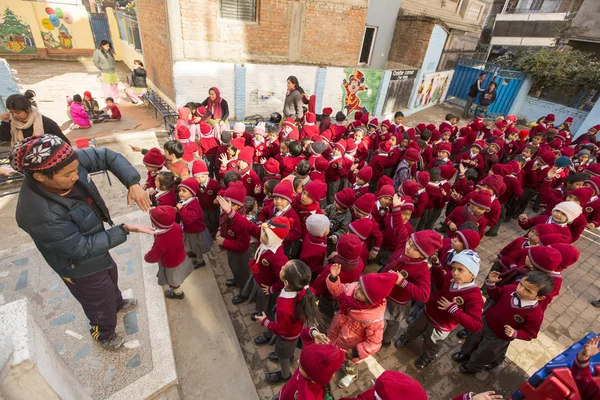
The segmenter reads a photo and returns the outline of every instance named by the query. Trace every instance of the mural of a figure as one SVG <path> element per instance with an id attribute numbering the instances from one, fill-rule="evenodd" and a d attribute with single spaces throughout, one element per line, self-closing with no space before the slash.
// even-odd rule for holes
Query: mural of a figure
<path id="1" fill-rule="evenodd" d="M 17 15 L 7 6 L 0 18 L 0 53 L 20 53 L 33 54 L 37 53 L 30 26 L 24 23 L 18 15 Z"/>
<path id="2" fill-rule="evenodd" d="M 367 90 L 369 88 L 364 84 L 365 80 L 364 73 L 357 69 L 349 76 L 348 80 L 344 79 L 343 82 L 343 86 L 346 90 L 345 105 L 347 115 L 348 115 L 355 111 L 362 109 L 360 100 L 357 95 L 358 92 Z"/>

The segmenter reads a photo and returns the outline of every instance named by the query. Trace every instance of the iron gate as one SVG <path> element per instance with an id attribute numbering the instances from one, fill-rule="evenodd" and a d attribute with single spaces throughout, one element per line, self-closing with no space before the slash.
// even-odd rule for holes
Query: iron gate
<path id="1" fill-rule="evenodd" d="M 97 48 L 99 45 L 101 40 L 106 40 L 111 42 L 111 36 L 106 14 L 104 13 L 90 13 L 89 16 L 90 23 L 94 38 L 94 41 Z"/>
<path id="2" fill-rule="evenodd" d="M 510 109 L 526 75 L 525 73 L 517 71 L 501 69 L 499 65 L 481 61 L 463 58 L 459 58 L 456 65 L 454 74 L 451 82 L 446 101 L 460 106 L 464 108 L 467 99 L 467 95 L 471 86 L 478 78 L 481 73 L 486 72 L 487 76 L 482 86 L 487 88 L 491 82 L 497 83 L 496 96 L 496 100 L 490 106 L 487 113 L 488 118 L 493 118 L 506 115 Z M 480 98 L 476 98 L 473 104 L 478 104 Z"/>

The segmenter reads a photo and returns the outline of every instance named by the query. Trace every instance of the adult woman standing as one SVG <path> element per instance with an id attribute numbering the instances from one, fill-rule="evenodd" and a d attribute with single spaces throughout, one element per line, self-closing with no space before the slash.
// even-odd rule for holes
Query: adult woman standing
<path id="1" fill-rule="evenodd" d="M 209 112 L 211 113 L 211 117 L 206 121 L 209 125 L 213 126 L 218 123 L 223 126 L 227 126 L 228 124 L 229 110 L 227 101 L 221 98 L 219 89 L 215 87 L 211 87 L 209 90 L 209 96 L 199 105 L 206 107 Z"/>
<path id="2" fill-rule="evenodd" d="M 486 114 L 489 107 L 496 99 L 496 88 L 497 84 L 495 82 L 491 82 L 489 86 L 485 91 L 481 93 L 479 103 L 476 108 L 475 113 L 475 118 L 481 113 Z"/>
<path id="3" fill-rule="evenodd" d="M 13 94 L 8 97 L 6 101 L 6 106 L 10 113 L 4 113 L 0 116 L 1 120 L 0 127 L 0 141 L 10 141 L 12 146 L 25 138 L 32 136 L 40 136 L 45 133 L 51 134 L 57 136 L 70 145 L 69 141 L 65 136 L 56 122 L 44 116 L 34 107 L 26 96 L 19 94 Z"/>
<path id="4" fill-rule="evenodd" d="M 94 51 L 93 58 L 94 65 L 100 70 L 102 74 L 104 98 L 111 97 L 114 99 L 115 103 L 120 103 L 120 98 L 118 88 L 119 79 L 115 71 L 115 65 L 114 52 L 112 48 L 112 44 L 106 40 L 101 40 L 100 44 L 96 50 Z"/>
<path id="5" fill-rule="evenodd" d="M 295 76 L 290 76 L 287 80 L 287 89 L 286 96 L 284 101 L 283 114 L 283 119 L 288 117 L 292 117 L 293 119 L 298 120 L 302 118 L 304 113 L 303 110 L 303 96 L 304 90 L 300 86 L 298 80 Z"/>
<path id="6" fill-rule="evenodd" d="M 126 88 L 125 92 L 132 102 L 139 106 L 144 104 L 141 98 L 147 91 L 146 72 L 143 65 L 142 61 L 138 60 L 134 60 L 134 68 L 132 72 L 131 78 L 132 82 L 131 81 L 132 87 L 130 88 Z"/>

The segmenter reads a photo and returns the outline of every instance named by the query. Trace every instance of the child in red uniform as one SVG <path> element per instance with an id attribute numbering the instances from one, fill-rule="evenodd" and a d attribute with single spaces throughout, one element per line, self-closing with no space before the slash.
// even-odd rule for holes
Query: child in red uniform
<path id="1" fill-rule="evenodd" d="M 163 171 L 156 174 L 155 180 L 156 194 L 155 198 L 157 205 L 162 206 L 168 206 L 175 207 L 178 201 L 176 190 L 177 190 L 177 186 L 180 182 L 173 173 L 167 171 Z"/>
<path id="2" fill-rule="evenodd" d="M 482 155 L 480 154 L 483 150 L 485 144 L 483 140 L 476 140 L 471 147 L 469 151 L 462 153 L 455 161 L 462 164 L 466 167 L 475 169 L 478 173 L 479 178 L 483 176 L 484 166 L 484 161 Z"/>
<path id="3" fill-rule="evenodd" d="M 219 228 L 216 235 L 216 241 L 227 253 L 228 264 L 233 274 L 233 279 L 226 280 L 226 286 L 244 288 L 250 276 L 249 266 L 249 255 L 250 235 L 243 225 L 234 223 L 233 216 L 234 212 L 228 212 L 221 206 L 221 213 L 219 217 Z M 236 212 L 235 214 L 245 215 L 245 209 L 244 204 L 246 193 L 244 186 L 239 180 L 230 184 L 224 192 L 222 197 L 227 201 L 232 202 L 231 210 Z M 248 296 L 243 295 L 241 292 L 232 299 L 233 304 L 239 304 L 247 300 Z M 221 205 L 220 197 L 220 195 L 217 199 Z"/>
<path id="4" fill-rule="evenodd" d="M 291 379 L 290 363 L 294 356 L 296 346 L 304 325 L 317 325 L 320 319 L 315 296 L 309 285 L 311 278 L 310 268 L 303 262 L 299 260 L 290 260 L 280 270 L 279 277 L 284 286 L 276 302 L 276 318 L 271 320 L 263 313 L 256 318 L 258 322 L 277 335 L 274 352 L 268 355 L 270 360 L 278 360 L 282 370 L 266 374 L 265 381 L 270 384 L 278 384 Z M 271 220 L 272 225 L 277 223 Z"/>
<path id="5" fill-rule="evenodd" d="M 339 308 L 337 302 L 327 289 L 326 280 L 330 273 L 331 267 L 335 264 L 340 264 L 341 270 L 339 276 L 343 284 L 355 283 L 361 275 L 365 267 L 360 257 L 362 246 L 360 239 L 354 234 L 349 233 L 342 236 L 336 245 L 336 251 L 331 254 L 328 260 L 329 264 L 325 266 L 315 280 L 313 286 L 315 293 L 319 299 L 319 311 L 322 313 L 325 327 L 329 327 L 335 313 Z"/>
<path id="6" fill-rule="evenodd" d="M 344 172 L 342 168 L 343 166 L 343 156 L 345 152 L 346 141 L 342 139 L 334 144 L 331 158 L 328 167 L 325 171 L 325 176 L 327 187 L 327 204 L 332 204 L 334 196 L 338 191 L 341 177 Z"/>
<path id="7" fill-rule="evenodd" d="M 289 117 L 285 119 L 283 127 L 280 133 L 279 140 L 281 142 L 286 139 L 289 139 L 293 141 L 300 141 L 298 130 L 296 126 L 293 118 Z"/>
<path id="8" fill-rule="evenodd" d="M 360 394 L 355 398 L 343 398 L 339 400 L 428 400 L 427 394 L 425 390 L 417 380 L 403 373 L 394 371 L 387 370 L 377 377 L 372 388 Z"/>
<path id="9" fill-rule="evenodd" d="M 184 152 L 182 159 L 188 163 L 194 160 L 196 151 L 198 151 L 198 148 L 196 144 L 193 140 L 190 140 L 191 136 L 190 130 L 186 126 L 182 125 L 177 128 L 178 130 L 178 141 L 182 144 Z"/>
<path id="10" fill-rule="evenodd" d="M 411 217 L 411 224 L 417 232 L 417 227 L 426 210 L 426 207 L 429 201 L 428 198 L 428 194 L 426 189 L 430 182 L 431 178 L 429 173 L 425 171 L 417 171 L 414 176 L 413 180 L 419 187 L 416 193 L 415 204 L 415 210 Z"/>
<path id="11" fill-rule="evenodd" d="M 561 230 L 560 234 L 567 236 L 572 240 L 571 231 L 567 225 L 577 219 L 582 213 L 582 209 L 580 205 L 571 201 L 566 201 L 558 204 L 553 208 L 550 216 L 544 215 L 528 218 L 526 214 L 521 214 L 518 219 L 519 226 L 523 229 L 529 229 L 539 224 L 549 223 L 550 224 L 555 224 L 561 226 Z"/>
<path id="12" fill-rule="evenodd" d="M 320 133 L 329 128 L 331 124 L 331 114 L 333 113 L 333 109 L 330 107 L 324 107 L 322 111 L 322 115 L 321 120 L 319 124 L 319 133 Z"/>
<path id="13" fill-rule="evenodd" d="M 480 290 L 475 280 L 480 268 L 480 259 L 478 254 L 471 250 L 465 250 L 452 258 L 452 273 L 447 273 L 444 269 L 437 267 L 431 267 L 431 277 L 434 284 L 439 289 L 432 292 L 423 310 L 409 325 L 405 334 L 401 335 L 395 344 L 397 348 L 401 348 L 407 343 L 424 334 L 423 351 L 421 357 L 415 361 L 415 367 L 420 370 L 430 364 L 436 357 L 443 344 L 443 340 L 460 324 L 471 332 L 479 332 L 482 327 L 482 316 L 483 302 Z"/>
<path id="14" fill-rule="evenodd" d="M 371 215 L 382 231 L 385 226 L 384 221 L 386 217 L 389 213 L 392 206 L 393 197 L 395 193 L 394 189 L 392 185 L 382 185 L 376 194 L 377 199 L 374 206 L 374 209 Z"/>
<path id="15" fill-rule="evenodd" d="M 299 142 L 295 141 L 291 141 L 289 144 L 289 155 L 282 158 L 280 162 L 281 168 L 281 174 L 282 178 L 286 177 L 294 172 L 297 165 L 303 158 L 302 154 L 303 152 L 302 146 Z"/>
<path id="16" fill-rule="evenodd" d="M 205 266 L 205 262 L 201 256 L 209 252 L 212 246 L 212 239 L 204 221 L 203 212 L 197 197 L 198 189 L 198 182 L 195 178 L 190 177 L 180 183 L 178 187 L 178 192 L 180 201 L 176 206 L 183 226 L 184 238 L 184 242 L 187 253 L 190 258 L 195 269 Z"/>
<path id="17" fill-rule="evenodd" d="M 411 216 L 414 209 L 414 204 L 412 199 L 407 196 L 402 196 L 400 199 L 402 203 L 399 209 L 406 233 L 405 235 L 403 234 L 401 239 L 397 239 L 395 228 L 399 225 L 394 223 L 394 218 L 393 214 L 394 210 L 398 211 L 398 206 L 394 207 L 392 201 L 392 207 L 391 212 L 387 214 L 384 220 L 384 227 L 382 231 L 382 245 L 375 262 L 380 265 L 384 266 L 388 264 L 390 257 L 395 251 L 400 240 L 404 240 L 414 232 L 409 222 Z"/>
<path id="18" fill-rule="evenodd" d="M 388 154 L 391 148 L 391 141 L 384 141 L 379 144 L 377 153 L 371 160 L 369 164 L 373 171 L 371 180 L 369 186 L 371 191 L 373 191 L 377 184 L 377 181 L 383 176 L 388 160 Z"/>
<path id="19" fill-rule="evenodd" d="M 216 232 L 219 226 L 219 205 L 215 203 L 215 200 L 220 188 L 219 182 L 213 179 L 208 176 L 208 170 L 206 164 L 200 160 L 195 160 L 192 166 L 192 174 L 198 183 L 198 187 L 197 196 L 199 200 L 200 206 L 203 212 L 204 221 L 212 239 L 216 236 Z"/>
<path id="20" fill-rule="evenodd" d="M 302 246 L 299 258 L 309 266 L 313 277 L 316 278 L 322 270 L 324 265 L 327 254 L 327 236 L 330 231 L 330 221 L 325 215 L 319 214 L 313 214 L 308 217 L 306 221 L 307 232 L 302 241 Z"/>
<path id="21" fill-rule="evenodd" d="M 152 247 L 144 257 L 144 261 L 148 263 L 158 263 L 158 284 L 162 286 L 169 285 L 169 289 L 164 292 L 165 297 L 172 299 L 183 299 L 185 295 L 180 286 L 188 276 L 194 269 L 191 263 L 187 258 L 184 243 L 183 235 L 181 226 L 175 222 L 176 214 L 175 208 L 170 206 L 159 206 L 150 209 L 150 218 L 154 227 L 156 228 L 154 242 Z"/>
<path id="22" fill-rule="evenodd" d="M 353 140 L 357 146 L 356 158 L 361 162 L 365 162 L 368 157 L 369 153 L 370 143 L 370 138 L 366 134 L 364 128 L 360 127 L 354 131 L 353 136 L 348 140 Z"/>
<path id="23" fill-rule="evenodd" d="M 458 203 L 461 198 L 465 198 L 466 196 L 474 191 L 475 183 L 477 179 L 477 172 L 473 169 L 467 169 L 463 164 L 459 164 L 459 173 L 454 183 L 451 187 L 451 195 L 448 203 L 446 207 L 445 215 L 448 216 L 459 205 Z"/>
<path id="24" fill-rule="evenodd" d="M 363 242 L 362 259 L 365 265 L 368 263 L 369 259 L 374 260 L 381 246 L 382 240 L 381 232 L 377 223 L 371 216 L 375 202 L 375 195 L 369 193 L 360 197 L 354 202 L 353 209 L 356 220 L 350 223 L 348 227 L 350 232 L 358 236 Z"/>
<path id="25" fill-rule="evenodd" d="M 480 237 L 484 236 L 485 229 L 487 225 L 487 221 L 484 215 L 485 212 L 490 210 L 492 201 L 490 193 L 484 190 L 480 190 L 473 193 L 468 204 L 455 208 L 451 214 L 445 219 L 445 224 L 450 232 L 448 236 L 452 238 L 453 234 L 451 233 L 457 231 L 463 223 L 468 222 L 474 223 L 478 226 Z"/>
<path id="26" fill-rule="evenodd" d="M 306 121 L 300 133 L 300 139 L 305 138 L 311 138 L 315 135 L 319 135 L 320 133 L 319 126 L 316 125 L 316 115 L 311 112 L 307 112 L 305 116 Z"/>
<path id="27" fill-rule="evenodd" d="M 328 237 L 328 254 L 333 251 L 340 237 L 341 237 L 348 232 L 348 226 L 352 221 L 352 214 L 351 209 L 356 199 L 356 196 L 353 190 L 349 188 L 346 188 L 335 194 L 334 199 L 334 203 L 329 205 L 325 208 L 324 213 L 329 220 L 331 225 Z"/>
<path id="28" fill-rule="evenodd" d="M 444 206 L 446 197 L 448 194 L 443 190 L 442 185 L 441 171 L 438 167 L 434 167 L 429 170 L 430 180 L 425 187 L 428 201 L 425 207 L 425 210 L 415 230 L 418 231 L 425 229 L 431 230 L 439 217 Z"/>
<path id="29" fill-rule="evenodd" d="M 354 182 L 351 189 L 355 192 L 357 198 L 365 194 L 369 193 L 369 182 L 371 181 L 373 173 L 371 166 L 365 166 L 359 170 L 354 170 Z"/>
<path id="30" fill-rule="evenodd" d="M 326 190 L 324 183 L 317 181 L 312 181 L 303 188 L 302 193 L 294 198 L 292 205 L 300 220 L 302 231 L 302 235 L 306 235 L 306 219 L 313 214 L 324 214 L 320 207 L 320 199 Z"/>
<path id="31" fill-rule="evenodd" d="M 158 172 L 163 168 L 165 161 L 164 156 L 158 148 L 150 148 L 143 158 L 143 163 L 148 171 L 146 183 L 144 184 L 143 189 L 147 191 L 151 197 L 156 193 L 156 184 L 155 179 Z"/>
<path id="32" fill-rule="evenodd" d="M 254 154 L 252 158 L 252 167 L 259 177 L 262 177 L 263 175 L 262 167 L 260 163 L 261 159 L 270 156 L 270 151 L 265 139 L 266 130 L 265 123 L 261 121 L 254 128 L 254 137 L 251 143 L 251 146 L 254 150 Z"/>
<path id="33" fill-rule="evenodd" d="M 539 303 L 554 289 L 554 282 L 550 276 L 540 271 L 531 271 L 524 276 L 519 283 L 508 286 L 497 287 L 496 284 L 499 280 L 499 272 L 491 272 L 486 281 L 487 294 L 495 303 L 485 311 L 483 327 L 481 331 L 469 334 L 460 351 L 451 355 L 455 362 L 466 362 L 459 367 L 460 372 L 467 375 L 476 373 L 499 364 L 497 359 L 504 356 L 511 342 L 515 339 L 529 341 L 536 338 L 543 321 L 544 313 Z"/>

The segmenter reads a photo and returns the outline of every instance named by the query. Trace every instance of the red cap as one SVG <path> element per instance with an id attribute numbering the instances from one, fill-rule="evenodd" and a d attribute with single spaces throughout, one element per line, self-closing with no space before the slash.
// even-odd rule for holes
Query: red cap
<path id="1" fill-rule="evenodd" d="M 357 121 L 360 121 L 362 119 L 363 115 L 364 114 L 360 111 L 356 111 L 354 115 L 354 119 Z"/>
<path id="2" fill-rule="evenodd" d="M 376 192 L 377 192 L 385 185 L 391 185 L 393 188 L 393 180 L 389 177 L 387 175 L 383 175 L 377 182 Z"/>
<path id="3" fill-rule="evenodd" d="M 541 271 L 546 273 L 550 273 L 556 270 L 560 265 L 562 261 L 562 257 L 560 252 L 554 248 L 547 246 L 535 246 L 527 248 L 527 254 L 533 266 L 537 269 Z"/>
<path id="4" fill-rule="evenodd" d="M 548 246 L 558 251 L 561 255 L 562 259 L 558 269 L 559 271 L 566 270 L 570 266 L 574 264 L 579 260 L 580 256 L 580 251 L 574 246 L 570 244 L 566 243 L 556 243 Z"/>
<path id="5" fill-rule="evenodd" d="M 229 184 L 229 187 L 225 191 L 223 197 L 230 200 L 233 203 L 240 206 L 244 206 L 244 202 L 246 195 L 246 190 L 242 181 L 237 181 Z"/>
<path id="6" fill-rule="evenodd" d="M 427 400 L 428 398 L 426 391 L 417 380 L 403 373 L 394 371 L 386 370 L 377 379 L 374 386 L 375 398 L 382 400 Z"/>
<path id="7" fill-rule="evenodd" d="M 301 353 L 299 362 L 307 376 L 318 385 L 323 386 L 329 384 L 334 375 L 341 367 L 345 359 L 345 355 L 344 351 L 331 344 L 313 344 L 304 348 Z"/>
<path id="8" fill-rule="evenodd" d="M 421 189 L 420 185 L 413 181 L 407 179 L 400 184 L 399 191 L 401 195 L 407 196 L 411 198 L 414 198 L 419 190 Z"/>
<path id="9" fill-rule="evenodd" d="M 429 139 L 433 142 L 436 142 L 440 140 L 442 135 L 440 131 L 438 129 L 435 129 L 431 130 L 431 139 Z M 439 146 L 438 149 L 439 151 Z"/>
<path id="10" fill-rule="evenodd" d="M 566 194 L 568 195 L 572 195 L 578 198 L 580 202 L 582 207 L 584 207 L 588 204 L 590 200 L 595 194 L 595 192 L 593 188 L 586 187 L 582 187 L 570 191 Z"/>
<path id="11" fill-rule="evenodd" d="M 419 123 L 415 128 L 416 133 L 420 135 L 423 131 L 427 129 L 427 125 L 423 123 Z"/>
<path id="12" fill-rule="evenodd" d="M 368 122 L 368 126 L 378 127 L 379 123 L 377 118 L 373 118 Z"/>
<path id="13" fill-rule="evenodd" d="M 481 150 L 483 150 L 484 146 L 485 146 L 485 142 L 482 140 L 476 140 L 472 145 L 471 147 L 477 147 Z"/>
<path id="14" fill-rule="evenodd" d="M 143 164 L 147 166 L 159 169 L 163 167 L 165 162 L 164 157 L 162 153 L 159 149 L 154 147 L 148 150 L 148 152 L 144 155 L 143 160 Z"/>
<path id="15" fill-rule="evenodd" d="M 419 184 L 423 187 L 425 187 L 429 184 L 431 179 L 430 176 L 429 172 L 423 171 L 417 171 L 415 177 L 416 180 L 418 184 Z"/>
<path id="16" fill-rule="evenodd" d="M 448 181 L 452 179 L 456 173 L 456 171 L 454 167 L 449 165 L 443 165 L 437 168 L 441 169 L 440 170 L 441 178 Z"/>
<path id="17" fill-rule="evenodd" d="M 177 135 L 179 139 L 183 139 L 185 140 L 190 139 L 191 135 L 190 131 L 188 127 L 184 125 L 179 125 L 177 128 Z"/>
<path id="18" fill-rule="evenodd" d="M 339 256 L 348 261 L 354 261 L 359 259 L 362 251 L 362 243 L 358 236 L 351 233 L 347 233 L 342 236 L 338 241 L 336 248 L 337 253 L 338 252 Z"/>
<path id="19" fill-rule="evenodd" d="M 543 224 L 539 224 L 533 227 L 533 228 L 540 237 L 543 236 L 551 234 L 559 234 L 562 232 L 562 228 L 560 225 L 554 224 L 549 224 L 545 223 Z"/>
<path id="20" fill-rule="evenodd" d="M 369 120 L 369 113 L 367 112 L 368 113 L 364 113 L 360 119 L 360 121 L 363 125 L 367 125 L 367 124 Z"/>
<path id="21" fill-rule="evenodd" d="M 349 140 L 346 141 L 346 154 L 349 154 L 353 152 L 357 149 L 357 145 L 354 140 L 349 139 Z"/>
<path id="22" fill-rule="evenodd" d="M 425 257 L 429 257 L 437 251 L 442 247 L 442 236 L 438 233 L 432 230 L 424 230 L 413 233 L 410 238 L 412 239 L 419 252 Z"/>
<path id="23" fill-rule="evenodd" d="M 320 184 L 319 186 L 319 181 L 311 181 L 303 188 L 314 202 L 319 202 L 321 198 L 321 196 L 322 190 Z"/>
<path id="24" fill-rule="evenodd" d="M 438 154 L 441 151 L 447 152 L 449 155 L 451 152 L 451 144 L 449 143 L 441 143 L 437 145 Z"/>
<path id="25" fill-rule="evenodd" d="M 479 246 L 481 239 L 479 233 L 473 230 L 467 229 L 463 229 L 465 230 L 460 230 L 456 231 L 456 235 L 463 244 L 465 249 L 474 250 Z"/>
<path id="26" fill-rule="evenodd" d="M 195 178 L 191 177 L 189 177 L 182 181 L 178 186 L 179 189 L 179 187 L 183 187 L 185 188 L 191 192 L 193 196 L 197 195 L 199 183 L 198 182 Z"/>
<path id="27" fill-rule="evenodd" d="M 381 126 L 384 126 L 389 130 L 391 126 L 391 124 L 390 120 L 386 119 L 387 120 L 382 121 Z"/>
<path id="28" fill-rule="evenodd" d="M 283 240 L 286 238 L 290 230 L 290 226 L 294 223 L 293 219 L 283 216 L 279 216 L 270 219 L 266 223 L 269 229 L 279 238 Z"/>
<path id="29" fill-rule="evenodd" d="M 506 188 L 503 177 L 499 175 L 489 175 L 482 180 L 481 180 L 479 184 L 484 184 L 488 186 L 493 190 L 495 195 L 498 196 L 502 195 L 505 192 Z"/>
<path id="30" fill-rule="evenodd" d="M 595 195 L 599 195 L 600 193 L 600 177 L 596 176 L 592 176 L 591 178 L 584 181 L 584 184 L 588 184 L 594 189 L 595 193 Z"/>
<path id="31" fill-rule="evenodd" d="M 368 238 L 371 233 L 372 227 L 372 223 L 370 219 L 366 218 L 360 218 L 350 223 L 348 227 L 350 232 L 356 235 L 360 240 L 364 241 Z M 359 199 L 363 197 L 362 195 Z"/>
<path id="32" fill-rule="evenodd" d="M 549 114 L 545 117 L 545 121 L 550 122 L 554 122 L 555 120 L 555 115 L 553 114 Z"/>
<path id="33" fill-rule="evenodd" d="M 288 180 L 278 183 L 274 188 L 273 193 L 273 197 L 280 197 L 286 200 L 291 203 L 294 197 L 294 192 L 292 183 Z"/>
<path id="34" fill-rule="evenodd" d="M 586 170 L 586 172 L 591 174 L 591 175 L 596 177 L 600 176 L 600 163 L 593 163 L 595 164 L 591 164 Z"/>
<path id="35" fill-rule="evenodd" d="M 553 166 L 556 158 L 556 156 L 553 152 L 547 151 L 540 155 L 539 154 L 539 158 L 546 164 L 550 166 Z"/>
<path id="36" fill-rule="evenodd" d="M 268 175 L 276 175 L 280 173 L 280 167 L 279 163 L 276 159 L 272 158 L 269 158 L 263 165 L 264 172 Z"/>
<path id="37" fill-rule="evenodd" d="M 328 168 L 329 164 L 329 163 L 326 159 L 322 157 L 318 157 L 315 161 L 315 170 L 319 172 L 323 172 L 324 171 Z"/>
<path id="38" fill-rule="evenodd" d="M 472 193 L 474 194 L 471 196 L 470 203 L 483 208 L 487 211 L 489 211 L 491 207 L 492 201 L 491 194 L 488 192 L 483 190 L 479 190 Z"/>
<path id="39" fill-rule="evenodd" d="M 396 274 L 389 272 L 383 273 L 370 273 L 363 275 L 359 278 L 359 282 L 368 301 L 373 305 L 379 305 L 390 295 L 398 279 Z"/>
<path id="40" fill-rule="evenodd" d="M 382 197 L 392 197 L 395 195 L 395 191 L 393 186 L 389 185 L 385 185 L 381 187 L 377 194 L 377 199 L 379 199 Z"/>
<path id="41" fill-rule="evenodd" d="M 295 126 L 294 119 L 290 117 L 287 117 L 284 122 L 284 126 L 288 126 L 292 128 L 296 127 Z"/>
<path id="42" fill-rule="evenodd" d="M 344 188 L 344 189 L 338 192 L 334 195 L 335 201 L 344 208 L 347 209 L 353 206 L 353 204 L 356 198 L 356 195 L 354 191 L 350 188 Z"/>
<path id="43" fill-rule="evenodd" d="M 245 139 L 242 137 L 238 138 L 235 138 L 230 141 L 231 144 L 235 149 L 240 150 L 244 149 L 245 145 Z"/>
<path id="44" fill-rule="evenodd" d="M 376 199 L 374 193 L 368 193 L 361 196 L 355 201 L 353 205 L 354 209 L 364 214 L 371 214 L 373 210 Z"/>
<path id="45" fill-rule="evenodd" d="M 150 213 L 150 218 L 154 226 L 160 229 L 167 229 L 172 227 L 175 222 L 176 216 L 176 212 L 174 207 L 164 205 L 166 206 L 159 206 L 151 208 Z"/>
<path id="46" fill-rule="evenodd" d="M 315 123 L 316 121 L 316 114 L 309 111 L 305 115 L 306 117 L 306 121 L 309 123 Z"/>
<path id="47" fill-rule="evenodd" d="M 326 143 L 330 143 L 331 141 L 332 135 L 332 131 L 329 129 L 327 129 L 321 133 L 321 137 Z"/>
<path id="48" fill-rule="evenodd" d="M 388 139 L 387 141 L 381 142 L 379 145 L 379 150 L 383 153 L 388 153 L 391 149 L 391 143 Z"/>
<path id="49" fill-rule="evenodd" d="M 192 165 L 192 174 L 193 176 L 200 175 L 208 175 L 208 170 L 206 165 L 203 161 L 199 160 L 195 160 Z"/>
<path id="50" fill-rule="evenodd" d="M 417 150 L 413 148 L 409 148 L 405 151 L 404 158 L 405 159 L 412 162 L 417 162 L 419 158 L 420 153 L 419 150 Z"/>
<path id="51" fill-rule="evenodd" d="M 254 150 L 252 147 L 248 146 L 243 148 L 240 152 L 238 156 L 238 161 L 244 161 L 248 164 L 251 165 L 254 154 Z"/>
<path id="52" fill-rule="evenodd" d="M 346 147 L 346 142 L 344 139 L 340 139 L 339 141 L 334 144 L 334 148 L 337 148 L 342 154 L 345 153 Z"/>
<path id="53" fill-rule="evenodd" d="M 414 203 L 411 197 L 405 196 L 401 196 L 400 199 L 405 202 L 404 203 L 401 207 L 401 211 L 406 210 L 414 211 L 415 207 Z"/>
<path id="54" fill-rule="evenodd" d="M 371 167 L 370 166 L 366 166 L 359 170 L 359 171 L 356 176 L 366 182 L 369 182 L 372 178 L 373 172 Z"/>
<path id="55" fill-rule="evenodd" d="M 322 114 L 328 116 L 332 114 L 333 112 L 332 108 L 328 107 L 325 107 L 324 109 L 323 107 Z"/>

